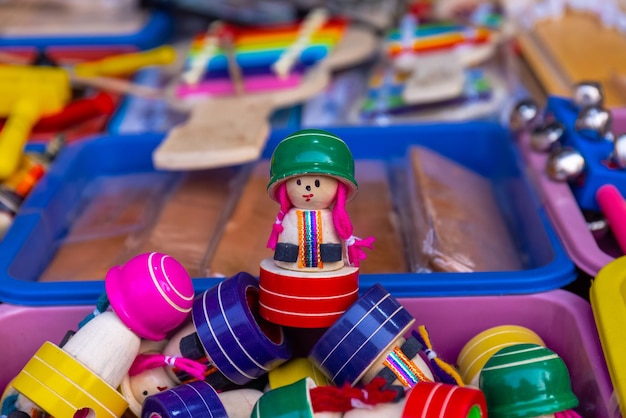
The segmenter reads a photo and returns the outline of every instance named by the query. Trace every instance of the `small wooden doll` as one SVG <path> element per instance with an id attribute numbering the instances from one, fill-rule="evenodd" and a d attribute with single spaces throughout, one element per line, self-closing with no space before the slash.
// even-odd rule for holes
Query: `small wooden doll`
<path id="1" fill-rule="evenodd" d="M 11 384 L 19 395 L 15 405 L 18 410 L 36 415 L 35 409 L 40 409 L 55 417 L 74 416 L 80 413 L 87 417 L 121 417 L 128 405 L 125 399 L 117 390 L 139 352 L 142 338 L 157 341 L 164 339 L 168 333 L 179 326 L 190 315 L 194 296 L 193 282 L 185 269 L 178 261 L 167 255 L 159 253 L 145 253 L 135 257 L 122 266 L 117 266 L 109 270 L 105 280 L 106 294 L 113 310 L 98 313 L 87 322 L 61 347 L 46 341 Z"/>
<path id="2" fill-rule="evenodd" d="M 347 144 L 334 134 L 322 130 L 309 129 L 296 132 L 279 143 L 272 155 L 268 191 L 269 196 L 281 205 L 267 245 L 275 251 L 274 258 L 276 265 L 285 269 L 312 272 L 335 270 L 342 268 L 346 264 L 356 266 L 366 257 L 361 247 L 372 247 L 374 238 L 360 239 L 353 235 L 353 228 L 346 210 L 346 203 L 356 195 L 358 188 L 354 175 L 354 161 Z"/>
<path id="3" fill-rule="evenodd" d="M 177 386 L 181 383 L 172 378 L 166 371 L 170 368 L 182 369 L 200 381 L 204 378 L 203 374 L 207 366 L 193 360 L 180 357 L 163 355 L 162 352 L 169 340 L 162 340 L 158 342 L 147 340 L 142 340 L 139 354 L 135 359 L 128 372 L 121 383 L 119 389 L 128 402 L 130 412 L 134 413 L 137 417 L 141 416 L 143 402 L 149 396 Z"/>
<path id="4" fill-rule="evenodd" d="M 269 321 L 281 325 L 303 328 L 324 328 L 329 326 L 357 299 L 359 263 L 367 257 L 362 247 L 372 248 L 374 237 L 360 239 L 353 235 L 353 229 L 345 204 L 356 195 L 358 186 L 354 176 L 354 159 L 346 143 L 334 134 L 322 130 L 308 129 L 293 133 L 278 144 L 273 153 L 270 166 L 270 181 L 267 189 L 269 196 L 280 204 L 280 210 L 277 215 L 267 246 L 274 250 L 274 257 L 263 259 L 260 265 L 260 316 Z"/>
<path id="5" fill-rule="evenodd" d="M 419 332 L 412 332 L 410 338 L 407 334 L 415 322 L 415 318 L 391 295 L 381 285 L 377 284 L 370 288 L 331 325 L 310 350 L 308 359 L 338 386 L 346 385 L 369 384 L 377 378 L 383 378 L 385 389 L 392 389 L 401 397 L 411 388 L 423 382 L 432 382 L 438 380 L 457 385 L 464 385 L 453 367 L 438 358 L 432 347 L 429 335 L 425 327 L 418 327 Z"/>
<path id="6" fill-rule="evenodd" d="M 542 417 L 547 418 L 581 418 L 573 409 L 579 407 L 579 400 L 572 390 L 569 372 L 563 360 L 558 354 L 548 348 L 535 344 L 517 344 L 502 348 L 489 359 L 483 368 L 479 380 L 479 385 L 485 396 L 489 417 L 500 418 L 515 416 L 522 418 Z"/>

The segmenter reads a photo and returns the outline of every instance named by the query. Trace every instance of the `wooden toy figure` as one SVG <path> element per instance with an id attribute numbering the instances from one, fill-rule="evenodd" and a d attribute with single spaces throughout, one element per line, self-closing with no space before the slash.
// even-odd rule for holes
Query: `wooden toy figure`
<path id="1" fill-rule="evenodd" d="M 556 353 L 549 349 L 535 344 L 518 344 L 502 348 L 487 361 L 480 375 L 479 382 L 480 389 L 484 392 L 489 416 L 494 418 L 507 417 L 529 418 L 536 417 L 575 418 L 581 417 L 572 409 L 579 406 L 579 400 L 572 391 L 569 372 L 564 362 Z"/>
<path id="2" fill-rule="evenodd" d="M 318 386 L 311 377 L 306 377 L 289 384 L 267 391 L 257 401 L 250 416 L 252 418 L 280 418 L 299 417 L 322 418 L 340 418 L 344 416 L 344 412 L 355 410 L 361 412 L 394 400 L 394 392 L 381 389 L 382 379 L 362 387 L 354 388 L 347 385 L 342 387 L 328 386 Z"/>
<path id="3" fill-rule="evenodd" d="M 461 418 L 482 418 L 487 417 L 487 406 L 483 392 L 475 388 L 458 386 L 439 382 L 421 382 L 407 392 L 405 397 L 395 402 L 389 402 L 376 405 L 372 408 L 347 411 L 342 418 L 387 418 L 391 417 L 402 418 L 432 417 Z"/>
<path id="4" fill-rule="evenodd" d="M 136 357 L 127 374 L 120 385 L 120 391 L 129 404 L 129 411 L 140 417 L 143 403 L 148 396 L 176 387 L 181 383 L 174 379 L 167 372 L 167 368 L 176 368 L 184 371 L 199 380 L 203 380 L 207 365 L 182 357 L 162 355 L 162 352 L 169 340 L 156 341 L 142 340 L 140 348 L 140 354 Z"/>
<path id="5" fill-rule="evenodd" d="M 258 314 L 258 280 L 244 271 L 228 278 L 199 295 L 193 303 L 191 316 L 192 321 L 179 328 L 166 345 L 162 353 L 167 356 L 193 360 L 206 366 L 202 376 L 195 376 L 187 370 L 177 366 L 167 369 L 173 380 L 182 383 L 188 383 L 200 377 L 218 391 L 236 385 L 242 386 L 260 377 L 289 359 L 292 355 L 291 347 L 280 326 L 263 320 Z"/>
<path id="6" fill-rule="evenodd" d="M 80 416 L 84 418 L 121 417 L 129 405 L 117 389 L 139 352 L 142 338 L 157 341 L 164 339 L 168 333 L 181 324 L 190 315 L 195 291 L 191 279 L 183 266 L 170 256 L 158 253 L 145 253 L 135 257 L 122 266 L 118 266 L 109 270 L 105 279 L 106 293 L 113 311 L 99 312 L 87 322 L 61 347 L 46 341 L 12 382 L 12 386 L 19 394 L 16 404 L 16 409 L 38 417 L 37 408 L 55 417 L 65 417 Z"/>
<path id="7" fill-rule="evenodd" d="M 358 282 L 358 266 L 366 257 L 362 247 L 372 248 L 374 237 L 360 239 L 353 235 L 353 228 L 346 210 L 346 203 L 356 195 L 358 188 L 354 175 L 354 160 L 346 143 L 334 134 L 322 130 L 308 129 L 293 133 L 278 144 L 271 159 L 268 195 L 281 205 L 267 245 L 275 251 L 273 259 L 262 260 L 260 276 L 261 290 L 260 300 L 261 306 L 260 313 L 269 321 L 284 325 L 308 328 L 327 327 L 357 298 Z M 313 284 L 307 281 L 313 278 L 319 280 Z"/>
<path id="8" fill-rule="evenodd" d="M 310 350 L 309 357 L 312 363 L 338 386 L 349 385 L 353 386 L 371 383 L 375 378 L 383 378 L 385 389 L 393 390 L 401 397 L 411 388 L 424 382 L 444 381 L 459 386 L 463 384 L 458 374 L 450 365 L 437 358 L 425 327 L 418 327 L 419 331 L 405 338 L 415 321 L 411 314 L 392 296 L 381 285 L 377 284 L 368 289 L 334 324 L 330 326 Z M 422 357 L 422 353 L 426 354 L 426 360 Z"/>
<path id="9" fill-rule="evenodd" d="M 490 358 L 501 349 L 508 346 L 527 343 L 545 346 L 545 343 L 537 333 L 530 329 L 522 326 L 514 325 L 502 325 L 489 328 L 477 334 L 468 341 L 461 349 L 457 358 L 457 363 L 461 377 L 466 384 L 476 387 L 478 387 L 481 370 Z"/>
<path id="10" fill-rule="evenodd" d="M 249 418 L 255 404 L 264 393 L 255 389 L 246 388 L 217 392 L 207 381 L 195 381 L 174 387 L 164 391 L 150 395 L 145 399 L 141 413 L 141 418 L 193 418 L 200 417 L 223 418 Z"/>

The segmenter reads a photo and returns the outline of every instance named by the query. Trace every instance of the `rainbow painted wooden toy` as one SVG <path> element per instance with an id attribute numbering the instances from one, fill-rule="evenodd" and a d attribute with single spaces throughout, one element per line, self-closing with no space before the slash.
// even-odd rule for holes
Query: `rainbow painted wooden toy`
<path id="1" fill-rule="evenodd" d="M 487 102 L 495 100 L 495 90 L 501 89 L 497 84 L 495 75 L 477 67 L 493 55 L 498 41 L 497 33 L 492 29 L 485 27 L 463 25 L 445 21 L 436 21 L 418 22 L 418 18 L 408 12 L 402 19 L 398 28 L 391 31 L 387 34 L 384 45 L 386 58 L 373 72 L 370 78 L 367 95 L 361 106 L 360 117 L 367 120 L 374 118 L 428 111 L 446 106 L 468 103 Z"/>
<path id="2" fill-rule="evenodd" d="M 186 122 L 171 129 L 164 141 L 152 154 L 155 167 L 169 170 L 214 168 L 250 162 L 259 157 L 269 133 L 269 117 L 274 110 L 295 105 L 322 91 L 330 82 L 332 72 L 360 63 L 373 56 L 378 45 L 378 39 L 373 32 L 340 19 L 332 18 L 326 9 L 314 9 L 297 25 L 257 30 L 237 28 L 216 23 L 195 42 L 187 59 L 187 64 L 179 80 L 175 80 L 166 91 L 169 103 L 178 109 L 192 112 Z"/>
<path id="3" fill-rule="evenodd" d="M 348 24 L 346 20 L 337 18 L 329 19 L 326 12 L 317 12 L 306 22 L 268 28 L 247 28 L 224 24 L 214 26 L 206 33 L 196 36 L 191 43 L 185 62 L 182 79 L 176 89 L 176 95 L 182 99 L 228 95 L 240 92 L 255 92 L 293 87 L 300 83 L 305 72 L 323 59 L 327 58 L 341 39 Z"/>

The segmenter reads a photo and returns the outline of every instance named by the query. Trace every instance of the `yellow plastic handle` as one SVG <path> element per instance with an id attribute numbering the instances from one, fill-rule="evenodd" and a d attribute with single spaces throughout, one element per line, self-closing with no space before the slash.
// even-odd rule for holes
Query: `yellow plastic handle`
<path id="1" fill-rule="evenodd" d="M 29 136 L 33 126 L 39 118 L 41 114 L 41 108 L 36 100 L 29 99 L 23 99 L 15 102 L 14 107 L 7 120 L 0 134 L 0 180 L 10 177 L 18 168 L 23 152 L 25 144 Z"/>
<path id="2" fill-rule="evenodd" d="M 97 61 L 88 62 L 77 64 L 74 68 L 74 73 L 78 76 L 86 77 L 101 76 L 120 76 L 129 75 L 146 66 L 159 65 L 166 65 L 172 63 L 176 57 L 175 49 L 171 46 L 165 45 L 150 50 L 134 53 L 122 54 L 105 58 Z"/>
<path id="3" fill-rule="evenodd" d="M 18 102 L 24 99 L 31 100 L 39 105 L 41 114 L 52 114 L 60 111 L 71 98 L 71 87 L 67 72 L 60 68 L 11 65 L 0 65 L 0 116 L 7 116 L 14 112 Z"/>

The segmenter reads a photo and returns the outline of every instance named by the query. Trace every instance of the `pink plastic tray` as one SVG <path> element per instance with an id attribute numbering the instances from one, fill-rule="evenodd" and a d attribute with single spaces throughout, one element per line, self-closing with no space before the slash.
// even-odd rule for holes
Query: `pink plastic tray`
<path id="1" fill-rule="evenodd" d="M 612 388 L 594 322 L 590 305 L 580 297 L 563 290 L 555 290 L 550 292 L 527 295 L 502 296 L 422 298 L 404 298 L 398 299 L 416 319 L 416 325 L 425 325 L 428 329 L 434 346 L 441 358 L 454 362 L 463 345 L 479 332 L 495 326 L 509 324 L 529 327 L 539 334 L 548 346 L 562 357 L 570 371 L 574 391 L 579 398 L 581 405 L 578 411 L 583 417 L 613 417 L 611 400 Z M 0 356 L 3 360 L 0 370 L 0 388 L 4 388 L 46 339 L 58 344 L 68 329 L 76 329 L 77 323 L 93 310 L 93 306 L 51 307 L 19 307 L 14 305 L 0 304 Z"/>
<path id="2" fill-rule="evenodd" d="M 553 181 L 545 174 L 545 170 L 548 154 L 536 152 L 531 149 L 529 144 L 530 138 L 528 134 L 524 134 L 519 138 L 521 152 L 531 172 L 530 178 L 534 181 L 539 192 L 549 217 L 567 252 L 576 265 L 587 274 L 595 277 L 599 270 L 621 253 L 619 248 L 613 248 L 609 245 L 601 246 L 587 227 L 587 223 L 570 187 L 567 183 Z M 615 133 L 626 132 L 626 108 L 612 110 L 614 120 L 613 124 Z"/>

